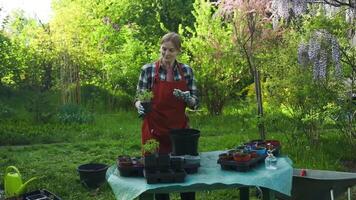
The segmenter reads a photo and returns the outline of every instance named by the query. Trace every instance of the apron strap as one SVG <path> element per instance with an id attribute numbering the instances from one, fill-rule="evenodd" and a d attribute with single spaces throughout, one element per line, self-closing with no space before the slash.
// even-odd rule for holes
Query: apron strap
<path id="1" fill-rule="evenodd" d="M 154 73 L 154 79 L 152 83 L 152 90 L 155 84 L 153 83 L 156 83 L 159 79 L 159 72 L 160 62 L 159 60 L 154 63 L 155 67 L 154 71 L 155 75 Z M 185 77 L 183 71 L 183 64 L 178 62 L 177 60 L 178 64 L 178 71 L 181 77 L 181 80 L 184 81 L 185 81 Z"/>

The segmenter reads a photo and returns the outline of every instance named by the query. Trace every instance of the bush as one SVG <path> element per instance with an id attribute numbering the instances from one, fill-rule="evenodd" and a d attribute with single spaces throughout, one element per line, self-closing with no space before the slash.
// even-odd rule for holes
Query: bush
<path id="1" fill-rule="evenodd" d="M 4 119 L 13 118 L 15 115 L 15 110 L 7 105 L 6 105 L 1 102 L 0 103 L 0 119 Z"/>
<path id="2" fill-rule="evenodd" d="M 35 122 L 46 123 L 50 122 L 54 114 L 54 109 L 53 102 L 51 102 L 51 97 L 49 92 L 46 92 L 42 93 L 42 92 L 37 95 L 36 96 L 34 92 L 34 96 L 30 98 L 27 105 L 26 106 L 26 110 L 32 114 Z"/>
<path id="3" fill-rule="evenodd" d="M 134 97 L 121 90 L 115 90 L 117 91 L 113 91 L 111 103 L 110 108 L 111 106 L 112 110 L 119 110 L 121 109 L 126 111 L 134 108 L 133 102 L 134 98 Z M 118 108 L 120 109 L 117 109 Z"/>
<path id="4" fill-rule="evenodd" d="M 59 122 L 67 124 L 72 123 L 77 123 L 81 124 L 86 123 L 90 123 L 94 121 L 94 116 L 90 113 L 78 105 L 74 104 L 67 104 L 60 107 L 59 108 L 57 116 L 59 121 Z"/>

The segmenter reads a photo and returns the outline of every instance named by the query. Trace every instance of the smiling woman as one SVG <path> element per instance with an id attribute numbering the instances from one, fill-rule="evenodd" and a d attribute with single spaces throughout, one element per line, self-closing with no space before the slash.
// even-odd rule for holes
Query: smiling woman
<path id="1" fill-rule="evenodd" d="M 3 18 L 4 18 L 9 15 L 14 11 L 19 10 L 23 10 L 26 16 L 29 17 L 34 18 L 46 23 L 47 22 L 51 19 L 52 12 L 51 5 L 51 0 L 10 0 L 12 1 L 6 0 L 0 0 L 0 6 L 1 10 L 0 15 L 0 22 L 2 22 Z"/>

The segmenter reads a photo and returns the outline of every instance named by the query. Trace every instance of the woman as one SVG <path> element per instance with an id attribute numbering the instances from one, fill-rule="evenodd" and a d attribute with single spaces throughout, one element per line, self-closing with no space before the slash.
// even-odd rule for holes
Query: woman
<path id="1" fill-rule="evenodd" d="M 180 37 L 177 33 L 171 32 L 163 36 L 161 40 L 160 53 L 160 59 L 154 63 L 147 64 L 142 67 L 142 69 L 137 87 L 137 95 L 144 91 L 152 91 L 153 93 L 152 108 L 150 112 L 146 113 L 140 101 L 136 98 L 135 107 L 137 108 L 140 115 L 145 114 L 142 129 L 142 144 L 145 144 L 146 141 L 153 138 L 160 142 L 159 150 L 160 153 L 170 153 L 172 150 L 169 135 L 169 130 L 177 128 L 188 128 L 188 119 L 185 113 L 185 109 L 187 106 L 195 110 L 199 104 L 197 95 L 198 93 L 192 69 L 187 65 L 178 62 L 176 59 L 181 50 L 181 41 Z M 191 199 L 195 199 L 195 193 L 181 193 L 181 198 L 186 200 Z M 156 199 L 169 199 L 169 194 L 156 194 Z"/>

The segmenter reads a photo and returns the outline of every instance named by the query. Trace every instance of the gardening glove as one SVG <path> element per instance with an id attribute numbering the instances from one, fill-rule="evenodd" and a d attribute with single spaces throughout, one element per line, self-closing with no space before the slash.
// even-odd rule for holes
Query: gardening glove
<path id="1" fill-rule="evenodd" d="M 173 91 L 173 95 L 178 98 L 182 100 L 188 104 L 189 105 L 193 105 L 195 103 L 195 99 L 192 96 L 189 91 L 182 91 L 179 89 L 174 89 Z"/>
<path id="2" fill-rule="evenodd" d="M 135 106 L 137 109 L 138 114 L 141 116 L 145 115 L 145 110 L 143 106 L 141 105 L 141 101 L 136 101 L 135 104 Z"/>

